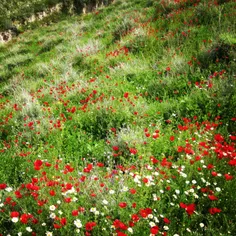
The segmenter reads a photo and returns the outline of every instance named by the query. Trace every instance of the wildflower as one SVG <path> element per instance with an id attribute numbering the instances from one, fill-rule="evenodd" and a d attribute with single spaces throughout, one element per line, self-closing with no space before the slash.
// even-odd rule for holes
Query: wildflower
<path id="1" fill-rule="evenodd" d="M 130 148 L 129 150 L 131 154 L 132 155 L 138 154 L 136 153 L 138 152 L 137 149 L 133 148 Z"/>
<path id="2" fill-rule="evenodd" d="M 72 210 L 72 216 L 77 216 L 79 212 L 78 210 Z"/>
<path id="3" fill-rule="evenodd" d="M 130 188 L 130 193 L 133 194 L 137 193 L 136 192 L 136 190 L 132 188 L 131 190 Z"/>
<path id="4" fill-rule="evenodd" d="M 155 201 L 159 200 L 158 199 L 156 194 L 153 194 L 153 200 Z"/>
<path id="5" fill-rule="evenodd" d="M 164 222 L 167 224 L 170 224 L 170 220 L 168 218 L 164 218 Z"/>
<path id="6" fill-rule="evenodd" d="M 82 228 L 82 224 L 80 220 L 79 219 L 75 219 L 77 220 L 74 220 L 74 225 L 78 228 Z"/>
<path id="7" fill-rule="evenodd" d="M 50 218 L 55 219 L 56 217 L 55 213 L 51 213 L 50 216 Z"/>
<path id="8" fill-rule="evenodd" d="M 11 212 L 11 218 L 15 218 L 19 217 L 19 212 Z"/>
<path id="9" fill-rule="evenodd" d="M 108 201 L 106 200 L 104 200 L 101 202 L 105 205 L 109 204 L 108 203 Z"/>
<path id="10" fill-rule="evenodd" d="M 128 98 L 129 94 L 130 93 L 126 92 L 124 94 L 124 98 Z"/>
<path id="11" fill-rule="evenodd" d="M 204 226 L 204 225 L 205 224 L 201 223 L 199 224 L 202 229 Z"/>
<path id="12" fill-rule="evenodd" d="M 220 213 L 221 211 L 221 209 L 217 208 L 210 208 L 209 211 L 210 214 L 213 215 L 217 213 Z"/>
<path id="13" fill-rule="evenodd" d="M 63 213 L 61 210 L 57 212 L 59 213 L 58 214 L 62 215 Z"/>
<path id="14" fill-rule="evenodd" d="M 96 208 L 94 207 L 93 206 L 90 210 L 90 212 L 95 213 L 96 212 Z"/>
<path id="15" fill-rule="evenodd" d="M 113 195 L 115 192 L 114 190 L 109 190 L 109 194 Z"/>
<path id="16" fill-rule="evenodd" d="M 53 205 L 52 205 L 49 207 L 50 211 L 53 211 L 57 208 Z"/>
<path id="17" fill-rule="evenodd" d="M 86 230 L 88 231 L 92 231 L 94 229 L 92 228 L 96 226 L 96 222 L 87 222 L 85 225 Z"/>
<path id="18" fill-rule="evenodd" d="M 13 223 L 17 223 L 19 220 L 19 218 L 18 217 L 14 217 L 11 219 Z"/>
<path id="19" fill-rule="evenodd" d="M 149 214 L 148 217 L 149 219 L 153 219 L 154 216 L 151 214 Z"/>
<path id="20" fill-rule="evenodd" d="M 67 219 L 65 217 L 60 220 L 61 225 L 65 226 L 67 223 Z"/>
<path id="21" fill-rule="evenodd" d="M 169 230 L 169 227 L 167 226 L 162 227 L 165 229 L 163 230 L 167 230 L 165 231 Z"/>
<path id="22" fill-rule="evenodd" d="M 225 176 L 225 180 L 228 181 L 233 179 L 233 176 L 228 174 L 223 175 Z"/>
<path id="23" fill-rule="evenodd" d="M 30 227 L 26 227 L 26 231 L 31 232 L 32 232 L 32 228 Z"/>
<path id="24" fill-rule="evenodd" d="M 153 226 L 150 230 L 151 234 L 155 234 L 154 235 L 158 234 L 159 230 L 158 226 Z"/>
<path id="25" fill-rule="evenodd" d="M 159 221 L 157 217 L 154 217 L 154 221 L 157 223 L 159 223 Z"/>
<path id="26" fill-rule="evenodd" d="M 133 230 L 130 226 L 127 230 L 132 234 L 133 234 Z"/>
<path id="27" fill-rule="evenodd" d="M 150 222 L 149 224 L 152 228 L 153 227 L 156 225 L 154 222 Z"/>
<path id="28" fill-rule="evenodd" d="M 121 191 L 123 192 L 127 192 L 129 190 L 127 186 L 124 186 Z"/>
<path id="29" fill-rule="evenodd" d="M 119 147 L 118 146 L 114 146 L 111 148 L 115 151 L 118 151 L 119 149 Z"/>
<path id="30" fill-rule="evenodd" d="M 46 232 L 46 236 L 53 236 L 53 233 L 48 231 Z"/>
<path id="31" fill-rule="evenodd" d="M 127 204 L 126 202 L 120 202 L 119 205 L 119 207 L 124 208 L 128 205 Z"/>
<path id="32" fill-rule="evenodd" d="M 195 206 L 196 207 L 194 203 L 190 204 L 188 204 L 188 205 L 181 202 L 180 205 L 180 207 L 185 209 L 188 214 L 188 215 L 192 215 L 195 210 Z"/>
<path id="33" fill-rule="evenodd" d="M 148 208 L 144 209 L 140 209 L 139 214 L 140 212 L 140 214 L 143 218 L 147 218 L 149 214 L 153 213 L 152 212 L 152 209 Z"/>
<path id="34" fill-rule="evenodd" d="M 29 217 L 30 219 L 30 215 L 25 213 L 26 214 L 22 214 L 20 218 L 20 220 L 23 224 L 27 224 L 28 222 Z"/>
<path id="35" fill-rule="evenodd" d="M 180 190 L 175 190 L 176 194 L 180 194 Z"/>
<path id="36" fill-rule="evenodd" d="M 213 201 L 218 200 L 218 198 L 216 196 L 212 195 L 208 195 L 208 198 Z"/>
<path id="37" fill-rule="evenodd" d="M 131 217 L 133 221 L 134 222 L 138 222 L 139 220 L 139 216 L 137 214 L 133 214 Z"/>
<path id="38" fill-rule="evenodd" d="M 6 189 L 5 187 L 5 191 L 10 192 L 13 190 L 11 187 L 7 187 Z"/>

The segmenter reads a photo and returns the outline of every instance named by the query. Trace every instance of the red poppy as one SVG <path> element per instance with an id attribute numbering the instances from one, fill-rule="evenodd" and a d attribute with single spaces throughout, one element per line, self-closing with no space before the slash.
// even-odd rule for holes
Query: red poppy
<path id="1" fill-rule="evenodd" d="M 19 217 L 19 212 L 14 211 L 16 212 L 11 212 L 10 217 L 11 215 L 11 218 L 15 217 Z"/>
<path id="2" fill-rule="evenodd" d="M 73 210 L 72 212 L 72 216 L 78 216 L 79 211 L 77 210 Z"/>
<path id="3" fill-rule="evenodd" d="M 86 230 L 88 231 L 92 231 L 94 229 L 92 228 L 96 226 L 96 222 L 87 222 L 85 225 Z"/>
<path id="4" fill-rule="evenodd" d="M 118 146 L 114 146 L 111 148 L 115 151 L 118 151 L 119 149 L 119 147 Z"/>
<path id="5" fill-rule="evenodd" d="M 133 194 L 137 193 L 136 192 L 136 190 L 134 189 L 130 189 L 130 193 Z"/>
<path id="6" fill-rule="evenodd" d="M 138 151 L 134 148 L 130 148 L 129 150 L 131 154 L 135 154 L 133 155 L 137 154 Z"/>
<path id="7" fill-rule="evenodd" d="M 61 225 L 65 226 L 67 223 L 67 222 L 66 218 L 62 218 L 60 221 Z"/>
<path id="8" fill-rule="evenodd" d="M 120 202 L 119 205 L 119 207 L 124 208 L 128 205 L 127 204 L 126 202 Z"/>
<path id="9" fill-rule="evenodd" d="M 143 183 L 148 183 L 148 179 L 145 177 L 142 179 Z"/>
<path id="10" fill-rule="evenodd" d="M 226 181 L 232 180 L 233 178 L 233 176 L 228 174 L 223 175 L 225 176 Z"/>
<path id="11" fill-rule="evenodd" d="M 125 92 L 124 95 L 125 98 L 128 98 L 129 95 L 128 92 Z"/>
<path id="12" fill-rule="evenodd" d="M 164 222 L 167 224 L 171 223 L 169 222 L 171 221 L 167 218 L 164 218 Z"/>
<path id="13" fill-rule="evenodd" d="M 51 196 L 55 196 L 56 194 L 54 190 L 50 190 L 49 193 Z"/>
<path id="14" fill-rule="evenodd" d="M 220 213 L 221 211 L 221 209 L 217 208 L 210 208 L 209 211 L 209 213 L 213 215 L 217 213 Z"/>
<path id="15" fill-rule="evenodd" d="M 208 195 L 208 198 L 213 201 L 215 200 L 219 200 L 218 199 L 216 196 L 212 195 Z"/>
<path id="16" fill-rule="evenodd" d="M 128 235 L 122 232 L 118 231 L 117 234 L 117 236 L 126 236 Z"/>
<path id="17" fill-rule="evenodd" d="M 140 211 L 139 212 L 142 217 L 145 218 L 150 214 L 152 213 L 152 209 L 148 208 L 144 209 L 140 209 Z"/>
<path id="18" fill-rule="evenodd" d="M 0 190 L 4 190 L 7 186 L 7 184 L 3 183 L 1 183 L 0 186 Z"/>
<path id="19" fill-rule="evenodd" d="M 28 223 L 29 215 L 27 214 L 22 214 L 20 218 L 20 220 L 23 224 L 27 224 Z"/>
<path id="20" fill-rule="evenodd" d="M 158 234 L 159 230 L 158 226 L 153 226 L 150 230 L 151 234 L 155 234 L 154 235 Z"/>
<path id="21" fill-rule="evenodd" d="M 139 220 L 139 216 L 137 214 L 133 214 L 131 217 L 134 222 L 138 222 Z"/>
<path id="22" fill-rule="evenodd" d="M 195 210 L 195 204 L 194 203 L 192 204 L 187 205 L 186 210 L 186 212 L 190 215 L 192 215 Z"/>
<path id="23" fill-rule="evenodd" d="M 196 207 L 194 203 L 190 204 L 186 204 L 181 202 L 180 205 L 180 207 L 185 209 L 188 214 L 188 215 L 192 215 L 194 212 Z"/>
<path id="24" fill-rule="evenodd" d="M 53 224 L 54 228 L 56 229 L 60 229 L 61 227 L 61 225 L 57 224 Z"/>
<path id="25" fill-rule="evenodd" d="M 213 171 L 211 172 L 212 176 L 216 177 L 218 174 L 217 172 Z"/>

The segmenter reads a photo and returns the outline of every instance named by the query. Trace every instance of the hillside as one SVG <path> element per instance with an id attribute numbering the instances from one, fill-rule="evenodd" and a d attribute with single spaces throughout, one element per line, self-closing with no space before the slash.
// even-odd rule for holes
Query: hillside
<path id="1" fill-rule="evenodd" d="M 163 0 L 116 0 L 111 4 L 87 14 L 79 15 L 56 14 L 51 22 L 47 19 L 32 25 L 9 43 L 0 45 L 0 209 L 0 235 L 90 235 L 94 236 L 107 235 L 133 235 L 137 236 L 152 235 L 210 235 L 236 235 L 235 192 L 236 185 L 235 176 L 236 156 L 235 152 L 236 128 L 235 52 L 236 34 L 235 1 Z"/>

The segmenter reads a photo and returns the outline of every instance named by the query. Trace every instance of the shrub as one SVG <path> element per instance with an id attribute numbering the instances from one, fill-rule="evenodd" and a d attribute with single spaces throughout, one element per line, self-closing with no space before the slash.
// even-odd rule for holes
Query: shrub
<path id="1" fill-rule="evenodd" d="M 113 37 L 113 41 L 115 41 L 119 40 L 124 36 L 132 29 L 133 25 L 131 21 L 126 17 L 127 18 L 123 18 L 125 19 L 119 23 L 121 24 L 118 24 L 114 32 L 112 33 Z"/>
<path id="2" fill-rule="evenodd" d="M 193 17 L 195 19 L 197 19 L 198 23 L 204 25 L 212 24 L 218 18 L 218 14 L 216 8 L 214 7 L 207 8 L 204 4 L 199 4 L 198 6 L 194 8 Z"/>
<path id="3" fill-rule="evenodd" d="M 14 21 L 19 20 L 21 21 L 25 19 L 38 12 L 40 12 L 46 9 L 46 8 L 54 6 L 56 4 L 61 2 L 61 0 L 9 0 L 3 0 L 1 1 L 0 10 L 0 30 L 6 30 L 12 27 Z"/>
<path id="4" fill-rule="evenodd" d="M 219 62 L 221 63 L 228 64 L 231 59 L 232 61 L 232 52 L 234 47 L 231 45 L 221 40 L 220 40 L 217 42 L 211 47 L 207 50 L 198 55 L 198 59 L 201 64 L 201 68 L 206 69 L 208 68 L 210 64 L 219 63 Z"/>

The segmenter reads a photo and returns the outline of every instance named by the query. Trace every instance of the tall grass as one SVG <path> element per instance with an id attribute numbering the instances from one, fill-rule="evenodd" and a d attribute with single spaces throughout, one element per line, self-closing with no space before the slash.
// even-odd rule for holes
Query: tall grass
<path id="1" fill-rule="evenodd" d="M 1 156 L 0 175 L 0 234 L 7 235 L 138 235 L 235 235 L 234 215 L 235 195 L 235 111 L 235 26 L 233 1 L 126 1 L 120 0 L 85 15 L 58 16 L 55 23 L 40 27 L 36 25 L 13 41 L 0 46 L 0 152 Z"/>

